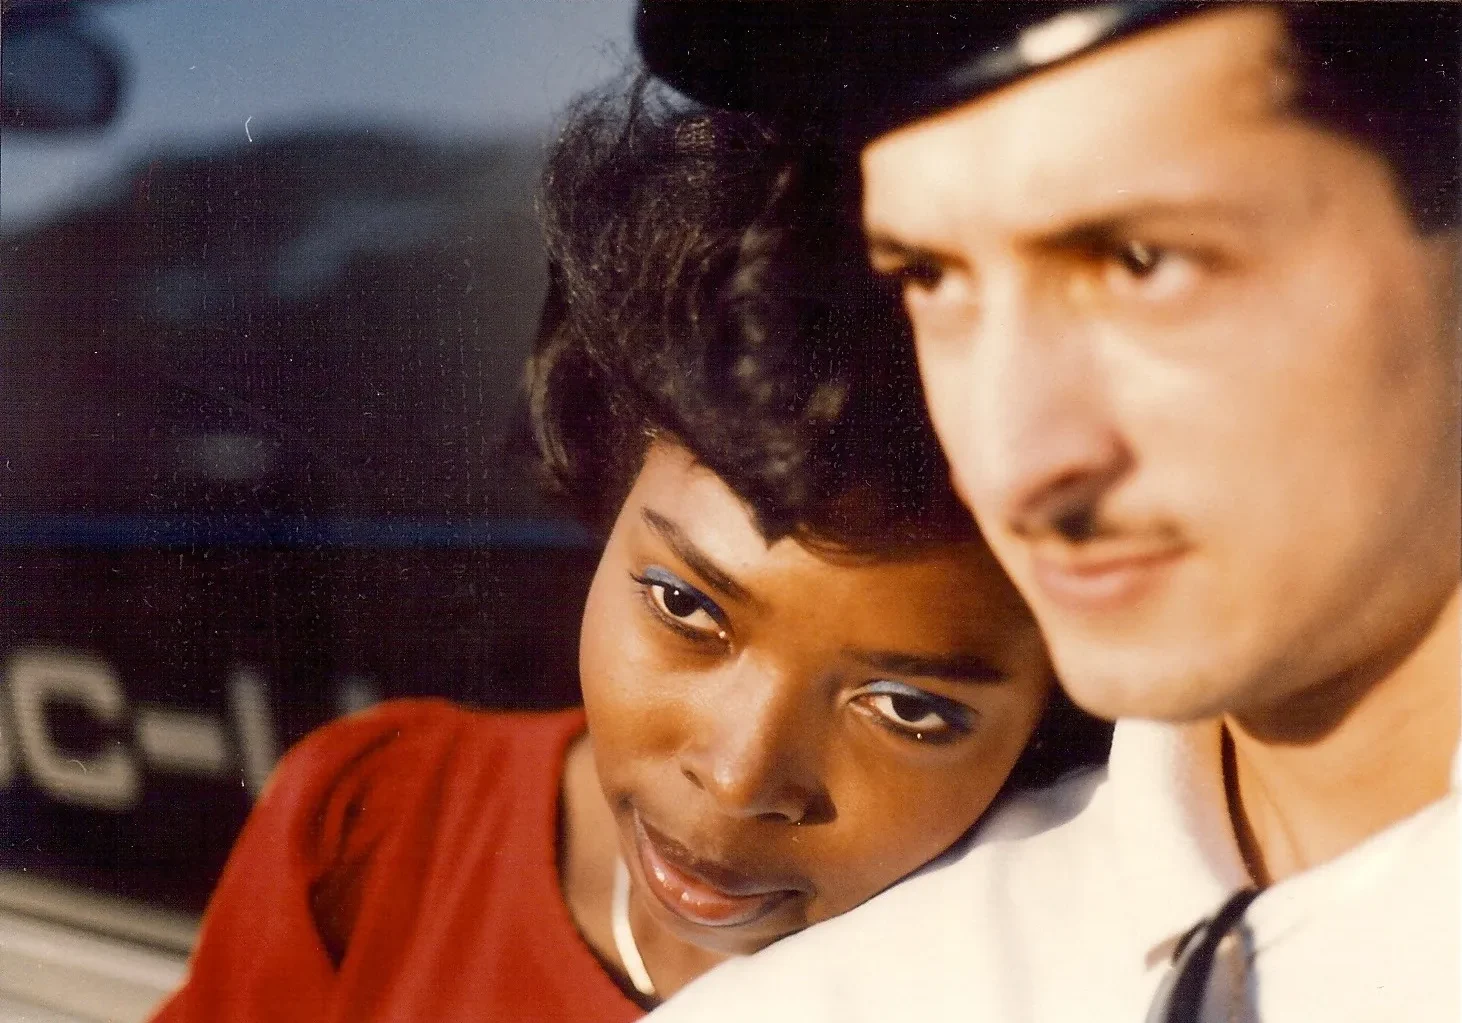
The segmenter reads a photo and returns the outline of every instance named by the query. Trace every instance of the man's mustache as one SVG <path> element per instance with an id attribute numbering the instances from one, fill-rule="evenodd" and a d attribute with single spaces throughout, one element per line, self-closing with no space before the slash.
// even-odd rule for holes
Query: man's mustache
<path id="1" fill-rule="evenodd" d="M 1182 538 L 1182 531 L 1169 519 L 1150 515 L 1142 516 L 1115 515 L 1094 504 L 1050 510 L 1043 514 L 1031 514 L 1019 517 L 1010 523 L 1011 533 L 1029 542 L 1054 541 L 1072 545 L 1116 541 L 1141 541 L 1147 543 L 1178 543 Z"/>

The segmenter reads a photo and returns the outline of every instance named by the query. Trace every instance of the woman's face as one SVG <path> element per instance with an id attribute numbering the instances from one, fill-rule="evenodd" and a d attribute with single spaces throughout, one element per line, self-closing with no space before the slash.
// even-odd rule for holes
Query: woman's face
<path id="1" fill-rule="evenodd" d="M 830 558 L 787 538 L 767 546 L 740 499 L 682 448 L 657 441 L 617 519 L 588 596 L 581 638 L 580 671 L 598 773 L 619 829 L 621 849 L 635 885 L 658 922 L 686 942 L 738 955 L 854 907 L 939 854 L 972 825 L 997 793 L 1034 729 L 1048 696 L 1050 671 L 1039 633 L 1024 604 L 982 544 L 970 543 L 893 560 Z"/>

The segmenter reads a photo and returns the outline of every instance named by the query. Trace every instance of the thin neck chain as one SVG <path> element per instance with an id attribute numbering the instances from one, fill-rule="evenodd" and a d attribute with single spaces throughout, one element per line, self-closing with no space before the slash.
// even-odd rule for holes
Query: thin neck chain
<path id="1" fill-rule="evenodd" d="M 617 952 L 626 973 L 637 991 L 647 997 L 655 997 L 656 991 L 638 948 L 629 919 L 629 877 L 627 869 L 622 859 L 616 857 L 611 910 L 612 931 Z"/>

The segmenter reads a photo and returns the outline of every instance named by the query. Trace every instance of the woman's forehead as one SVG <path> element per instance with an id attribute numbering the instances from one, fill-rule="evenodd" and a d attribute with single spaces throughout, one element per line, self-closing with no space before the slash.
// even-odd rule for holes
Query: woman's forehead
<path id="1" fill-rule="evenodd" d="M 748 506 L 715 474 L 682 447 L 657 440 L 652 445 L 620 519 L 621 528 L 657 536 L 660 541 L 689 546 L 723 572 L 745 583 L 820 585 L 831 598 L 831 588 L 845 588 L 852 594 L 900 591 L 929 594 L 930 599 L 947 599 L 951 593 L 968 592 L 972 582 L 990 580 L 983 599 L 1006 602 L 1008 583 L 986 546 L 975 540 L 925 546 L 916 552 L 892 551 L 887 555 L 848 552 L 787 536 L 769 543 L 761 533 Z"/>

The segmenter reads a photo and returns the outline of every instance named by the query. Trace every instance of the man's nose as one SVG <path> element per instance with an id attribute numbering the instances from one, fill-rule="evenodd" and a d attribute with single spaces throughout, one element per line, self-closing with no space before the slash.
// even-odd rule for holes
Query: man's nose
<path id="1" fill-rule="evenodd" d="M 741 662 L 703 711 L 698 732 L 681 752 L 681 774 L 715 801 L 719 809 L 730 816 L 776 818 L 800 825 L 821 814 L 828 800 L 818 778 L 816 748 L 819 730 L 800 706 L 803 702 L 791 675 Z"/>
<path id="2" fill-rule="evenodd" d="M 1122 433 L 1090 325 L 1082 321 L 1080 311 L 1023 291 L 997 307 L 981 326 L 969 362 L 969 421 L 967 432 L 974 468 L 965 478 L 979 507 L 1003 527 L 1023 536 L 1056 530 L 1074 541 L 1083 538 L 1093 526 L 1099 501 L 1131 468 L 1131 452 Z"/>

